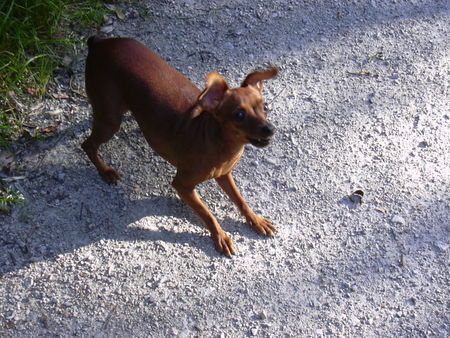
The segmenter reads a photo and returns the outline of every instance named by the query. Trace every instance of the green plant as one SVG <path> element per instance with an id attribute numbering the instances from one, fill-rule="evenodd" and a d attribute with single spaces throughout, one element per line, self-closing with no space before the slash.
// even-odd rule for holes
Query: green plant
<path id="1" fill-rule="evenodd" d="M 101 24 L 103 17 L 108 11 L 100 0 L 75 1 L 71 0 L 11 0 L 9 1 L 0 1 L 0 147 L 6 147 L 10 141 L 20 134 L 24 116 L 23 104 L 43 95 L 52 78 L 54 70 L 61 62 L 61 57 L 69 48 L 73 48 L 75 41 L 72 30 L 68 29 L 72 22 L 78 25 Z"/>
<path id="2" fill-rule="evenodd" d="M 86 26 L 91 24 L 100 25 L 104 16 L 108 11 L 101 0 L 9 0 L 0 2 L 0 148 L 5 148 L 21 134 L 36 139 L 43 138 L 39 132 L 25 131 L 23 124 L 26 117 L 26 105 L 36 98 L 42 97 L 45 93 L 48 85 L 51 81 L 54 71 L 61 63 L 62 57 L 70 48 L 74 48 L 76 42 L 71 25 L 75 27 Z M 0 213 L 9 213 L 12 206 L 23 200 L 23 196 L 0 180 Z"/>
<path id="3" fill-rule="evenodd" d="M 2 181 L 0 179 L 0 212 L 3 213 L 8 213 L 10 212 L 10 208 L 11 206 L 23 201 L 24 199 L 23 195 L 19 192 L 13 189 Z"/>
<path id="4" fill-rule="evenodd" d="M 85 26 L 92 24 L 101 25 L 103 21 L 104 16 L 109 12 L 105 6 L 104 3 L 98 0 L 89 0 L 85 1 L 71 1 L 71 5 L 69 7 L 69 14 L 68 12 L 69 21 L 74 22 L 80 23 Z"/>

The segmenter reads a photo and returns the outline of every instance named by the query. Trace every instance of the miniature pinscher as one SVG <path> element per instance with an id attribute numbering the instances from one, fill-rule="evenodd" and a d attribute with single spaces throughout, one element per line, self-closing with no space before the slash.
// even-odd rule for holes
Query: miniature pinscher
<path id="1" fill-rule="evenodd" d="M 256 215 L 250 208 L 238 190 L 231 173 L 241 157 L 245 145 L 249 143 L 257 147 L 268 146 L 275 129 L 267 120 L 267 107 L 262 96 L 262 81 L 276 77 L 277 68 L 249 73 L 239 88 L 230 89 L 226 81 L 216 72 L 209 73 L 206 78 L 206 87 L 202 92 L 185 77 L 142 44 L 130 38 L 102 38 L 94 36 L 88 39 L 88 52 L 85 77 L 87 94 L 93 109 L 93 121 L 91 134 L 81 145 L 105 182 L 116 184 L 122 174 L 105 164 L 98 154 L 98 147 L 110 139 L 118 131 L 125 111 L 131 111 L 148 143 L 157 153 L 178 169 L 172 184 L 180 197 L 203 221 L 210 232 L 217 250 L 227 256 L 234 254 L 235 250 L 232 240 L 222 229 L 214 216 L 200 199 L 194 189 L 201 182 L 214 178 L 222 189 L 236 205 L 250 227 L 261 235 L 272 236 L 276 229 L 270 221 Z"/>

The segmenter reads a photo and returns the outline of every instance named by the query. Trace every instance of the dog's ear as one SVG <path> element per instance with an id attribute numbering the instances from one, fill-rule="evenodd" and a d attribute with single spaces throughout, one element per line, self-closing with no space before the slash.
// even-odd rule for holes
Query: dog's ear
<path id="1" fill-rule="evenodd" d="M 194 117 L 198 115 L 203 111 L 214 112 L 218 105 L 221 101 L 225 93 L 228 89 L 228 85 L 220 74 L 212 72 L 207 75 L 206 80 L 206 87 L 204 91 L 200 95 L 198 99 L 198 105 L 201 109 L 201 111 L 194 113 L 195 115 Z"/>
<path id="2" fill-rule="evenodd" d="M 278 73 L 278 68 L 274 66 L 269 69 L 264 71 L 256 71 L 249 74 L 242 83 L 241 87 L 253 86 L 261 92 L 262 92 L 262 81 L 276 77 Z"/>

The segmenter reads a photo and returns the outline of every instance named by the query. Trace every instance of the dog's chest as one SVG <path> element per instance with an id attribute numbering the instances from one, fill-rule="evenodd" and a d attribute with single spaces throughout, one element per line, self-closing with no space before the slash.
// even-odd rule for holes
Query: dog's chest
<path id="1" fill-rule="evenodd" d="M 208 178 L 215 178 L 220 177 L 229 173 L 237 164 L 242 156 L 243 150 L 241 150 L 241 151 L 234 155 L 235 156 L 230 156 L 218 157 L 216 163 L 215 161 L 215 165 L 210 168 Z"/>

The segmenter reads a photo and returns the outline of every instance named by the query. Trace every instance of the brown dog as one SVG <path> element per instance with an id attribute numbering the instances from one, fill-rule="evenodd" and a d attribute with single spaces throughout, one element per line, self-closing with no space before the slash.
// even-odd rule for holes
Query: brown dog
<path id="1" fill-rule="evenodd" d="M 202 92 L 185 77 L 172 68 L 148 48 L 133 39 L 123 38 L 104 39 L 92 36 L 88 41 L 89 52 L 86 63 L 86 90 L 93 109 L 93 124 L 91 134 L 81 146 L 107 183 L 115 183 L 122 177 L 116 170 L 107 166 L 98 155 L 98 147 L 109 140 L 118 131 L 125 111 L 131 111 L 150 146 L 159 154 L 178 169 L 172 184 L 182 200 L 194 210 L 210 231 L 218 251 L 228 256 L 236 252 L 232 240 L 222 229 L 216 219 L 199 198 L 194 189 L 196 185 L 213 177 L 229 197 L 237 206 L 249 225 L 260 234 L 271 236 L 276 229 L 270 221 L 255 215 L 237 189 L 231 173 L 243 153 L 244 145 L 250 143 L 257 147 L 267 146 L 275 129 L 266 119 L 267 109 L 262 96 L 262 81 L 275 77 L 278 73 L 276 68 L 248 74 L 240 88 L 230 89 L 224 79 L 217 73 L 209 73 L 206 78 L 206 88 Z"/>

